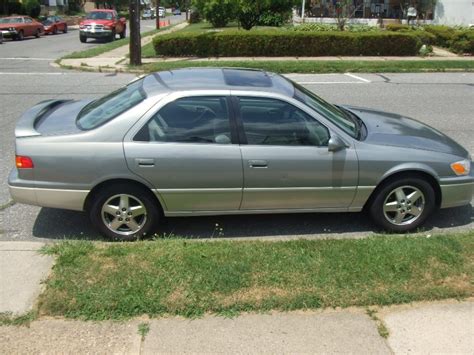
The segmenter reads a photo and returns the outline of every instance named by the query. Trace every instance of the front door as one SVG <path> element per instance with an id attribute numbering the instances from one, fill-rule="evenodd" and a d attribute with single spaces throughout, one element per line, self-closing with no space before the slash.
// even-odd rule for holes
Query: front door
<path id="1" fill-rule="evenodd" d="M 355 195 L 358 178 L 358 163 L 354 148 L 343 149 L 337 152 L 329 152 L 328 147 L 330 133 L 328 129 L 314 118 L 286 101 L 260 97 L 237 97 L 238 111 L 247 144 L 241 144 L 244 173 L 244 191 L 241 210 L 259 210 L 280 209 L 284 210 L 305 209 L 337 209 L 349 207 Z"/>
<path id="2" fill-rule="evenodd" d="M 157 111 L 131 140 L 124 143 L 126 157 L 129 168 L 135 173 L 143 177 L 153 185 L 164 203 L 168 213 L 190 213 L 194 211 L 235 211 L 239 209 L 242 197 L 243 179 L 241 153 L 238 145 L 234 144 L 231 130 L 228 98 L 224 96 L 200 96 L 180 98 L 170 102 Z"/>

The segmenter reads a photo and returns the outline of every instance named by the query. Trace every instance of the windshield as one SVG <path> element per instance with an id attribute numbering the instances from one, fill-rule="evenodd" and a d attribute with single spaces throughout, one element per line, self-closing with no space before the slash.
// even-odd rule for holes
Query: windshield
<path id="1" fill-rule="evenodd" d="M 143 78 L 113 92 L 108 95 L 90 103 L 82 109 L 78 116 L 77 125 L 80 129 L 89 130 L 97 127 L 107 122 L 135 106 L 146 98 L 146 95 L 142 87 L 143 85 Z"/>
<path id="2" fill-rule="evenodd" d="M 293 83 L 295 89 L 294 98 L 305 104 L 323 116 L 328 119 L 354 138 L 358 137 L 358 126 L 357 121 L 355 121 L 336 106 L 330 104 L 302 86 L 293 82 Z"/>
<path id="3" fill-rule="evenodd" d="M 22 23 L 23 21 L 21 17 L 17 17 L 19 18 L 6 18 L 0 19 L 0 23 Z"/>
<path id="4" fill-rule="evenodd" d="M 110 12 L 89 12 L 91 13 L 87 14 L 86 19 L 97 20 L 111 20 L 112 18 L 112 13 Z"/>

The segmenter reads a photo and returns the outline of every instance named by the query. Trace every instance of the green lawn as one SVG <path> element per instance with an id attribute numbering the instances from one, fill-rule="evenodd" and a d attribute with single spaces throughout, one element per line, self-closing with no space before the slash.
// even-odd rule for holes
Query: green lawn
<path id="1" fill-rule="evenodd" d="M 342 61 L 338 60 L 332 61 L 321 60 L 277 61 L 231 61 L 227 60 L 193 61 L 182 60 L 180 61 L 159 62 L 145 65 L 139 68 L 146 72 L 151 72 L 191 67 L 235 67 L 261 69 L 278 73 L 338 73 L 353 72 L 370 73 L 427 72 L 464 71 L 474 71 L 474 60 L 441 61 L 417 60 L 383 61 L 385 60 L 370 61 L 358 60 L 350 61 Z"/>
<path id="2" fill-rule="evenodd" d="M 57 257 L 52 274 L 46 282 L 46 289 L 39 299 L 38 314 L 84 319 L 123 319 L 146 314 L 150 316 L 169 315 L 199 316 L 207 312 L 230 315 L 245 311 L 313 309 L 323 307 L 383 305 L 415 301 L 470 297 L 474 294 L 474 231 L 462 234 L 434 236 L 381 236 L 357 240 L 301 240 L 274 242 L 254 241 L 226 241 L 204 242 L 179 239 L 161 239 L 131 243 L 64 242 L 47 247 L 44 251 Z"/>

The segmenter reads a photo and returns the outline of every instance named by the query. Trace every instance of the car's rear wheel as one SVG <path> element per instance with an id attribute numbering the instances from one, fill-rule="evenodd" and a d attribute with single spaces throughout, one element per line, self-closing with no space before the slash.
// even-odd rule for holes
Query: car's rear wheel
<path id="1" fill-rule="evenodd" d="M 81 34 L 79 38 L 81 43 L 86 43 L 87 41 L 87 37 L 82 35 Z"/>
<path id="2" fill-rule="evenodd" d="M 38 38 L 40 38 L 41 34 L 41 30 L 39 29 L 38 28 L 35 34 L 35 37 Z"/>
<path id="3" fill-rule="evenodd" d="M 97 196 L 93 199 L 89 212 L 91 221 L 100 232 L 103 235 L 112 240 L 125 241 L 132 241 L 144 236 L 154 234 L 162 214 L 156 200 L 150 191 L 136 186 L 131 186 L 127 184 L 115 184 L 106 187 L 98 192 Z"/>
<path id="4" fill-rule="evenodd" d="M 370 207 L 370 213 L 375 223 L 384 229 L 391 232 L 406 232 L 414 230 L 423 224 L 435 208 L 435 194 L 431 185 L 425 180 L 419 177 L 411 177 L 407 176 L 399 179 L 390 181 L 381 186 L 376 193 L 375 197 Z"/>
<path id="5" fill-rule="evenodd" d="M 66 25 L 64 25 L 63 33 L 67 33 L 68 31 L 68 26 Z"/>

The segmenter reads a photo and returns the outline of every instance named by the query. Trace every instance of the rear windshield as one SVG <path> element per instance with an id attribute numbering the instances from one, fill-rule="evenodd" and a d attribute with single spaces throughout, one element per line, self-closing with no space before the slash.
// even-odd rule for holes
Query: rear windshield
<path id="1" fill-rule="evenodd" d="M 128 85 L 113 92 L 108 95 L 97 100 L 93 101 L 84 107 L 79 114 L 77 120 L 77 125 L 80 129 L 87 130 L 93 129 L 109 121 L 133 107 L 135 106 L 146 98 L 146 94 L 143 88 L 143 79 L 141 79 L 131 83 Z"/>
<path id="2" fill-rule="evenodd" d="M 111 12 L 89 12 L 91 13 L 87 14 L 86 19 L 99 20 L 111 20 L 112 18 L 113 17 Z"/>

